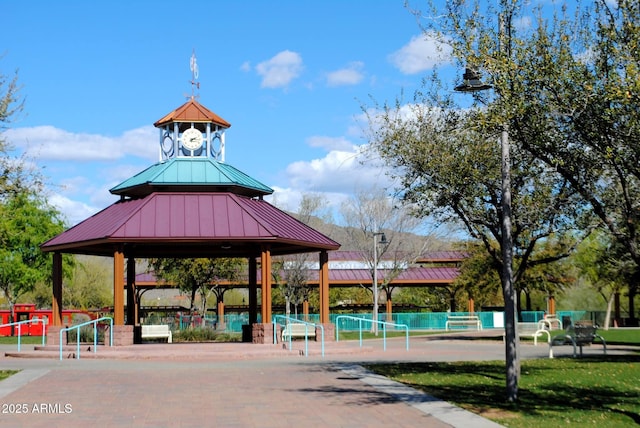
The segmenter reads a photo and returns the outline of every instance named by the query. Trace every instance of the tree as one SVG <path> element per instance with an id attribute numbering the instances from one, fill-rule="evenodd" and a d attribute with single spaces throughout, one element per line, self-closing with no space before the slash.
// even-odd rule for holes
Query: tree
<path id="1" fill-rule="evenodd" d="M 612 238 L 607 230 L 599 230 L 580 246 L 572 258 L 582 276 L 588 280 L 591 286 L 606 303 L 606 311 L 603 329 L 609 328 L 614 297 L 622 291 L 624 284 L 628 284 L 630 279 L 638 268 L 620 242 Z"/>
<path id="2" fill-rule="evenodd" d="M 297 316 L 298 305 L 303 302 L 308 300 L 311 291 L 307 285 L 309 277 L 310 262 L 309 257 L 309 253 L 300 253 L 289 256 L 277 258 L 276 263 L 277 268 L 273 270 L 274 284 L 282 284 L 282 293 L 285 300 L 285 315 L 289 318 L 291 311 L 291 304 L 294 304 L 295 315 Z M 311 227 L 318 226 L 320 223 L 325 224 L 331 219 L 330 214 L 325 210 L 328 205 L 325 197 L 318 194 L 304 194 L 299 205 L 298 211 L 295 215 L 298 220 Z M 282 278 L 279 276 L 282 272 Z"/>
<path id="3" fill-rule="evenodd" d="M 372 314 L 373 320 L 378 322 L 379 302 L 374 296 L 379 296 L 378 289 L 385 291 L 387 299 L 390 303 L 393 290 L 392 281 L 421 255 L 429 245 L 432 240 L 433 236 L 424 236 L 420 239 L 407 239 L 406 234 L 416 232 L 423 221 L 412 215 L 412 206 L 398 204 L 381 189 L 374 189 L 367 192 L 358 192 L 355 196 L 343 203 L 341 213 L 345 222 L 348 239 L 348 247 L 356 249 L 364 254 L 365 262 L 368 266 L 371 273 L 372 281 L 371 289 L 373 308 Z M 373 283 L 374 270 L 379 270 L 385 274 L 377 277 L 381 281 L 381 285 Z M 377 233 L 384 233 L 386 238 L 386 245 L 378 245 Z M 376 251 L 377 261 L 385 260 L 381 270 L 374 262 L 374 251 Z M 374 321 L 372 325 L 372 331 L 377 334 L 378 330 L 377 325 Z"/>
<path id="4" fill-rule="evenodd" d="M 588 206 L 568 180 L 562 177 L 557 171 L 525 149 L 522 133 L 510 133 L 526 120 L 536 122 L 541 115 L 521 116 L 529 103 L 525 90 L 536 91 L 535 68 L 530 65 L 530 52 L 538 45 L 530 28 L 515 26 L 516 19 L 523 18 L 523 0 L 499 0 L 497 12 L 492 5 L 474 1 L 457 0 L 446 2 L 443 11 L 431 3 L 431 18 L 424 20 L 424 34 L 451 48 L 451 58 L 456 65 L 487 72 L 492 81 L 493 91 L 474 95 L 475 104 L 467 109 L 452 94 L 452 87 L 443 88 L 436 70 L 425 89 L 416 92 L 413 103 L 405 106 L 400 99 L 394 106 L 385 105 L 369 115 L 372 126 L 372 144 L 399 178 L 405 200 L 416 204 L 422 216 L 433 216 L 443 221 L 457 221 L 462 223 L 471 237 L 480 240 L 500 271 L 504 302 L 513 300 L 513 285 L 523 278 L 527 269 L 567 257 L 575 246 L 590 230 Z M 504 219 L 500 156 L 498 141 L 506 135 L 509 130 L 511 154 L 512 227 L 511 236 L 502 237 L 502 224 Z M 506 359 L 507 401 L 517 400 L 520 366 L 515 322 L 507 318 L 505 347 Z M 502 261 L 506 248 L 501 247 L 505 239 L 513 244 L 515 266 L 505 266 Z M 539 244 L 551 239 L 555 241 L 554 252 L 535 252 Z M 570 26 L 566 24 L 565 34 L 571 39 Z"/>
<path id="5" fill-rule="evenodd" d="M 11 79 L 0 72 L 0 289 L 9 303 L 12 322 L 15 316 L 14 305 L 21 296 L 30 291 L 39 283 L 51 281 L 52 262 L 50 257 L 41 252 L 39 245 L 64 230 L 64 223 L 60 213 L 46 201 L 42 177 L 24 158 L 14 158 L 8 155 L 10 145 L 4 138 L 3 133 L 17 114 L 23 110 L 24 100 L 20 98 L 17 73 Z M 63 269 L 67 275 L 71 264 L 70 258 L 64 258 Z"/>
<path id="6" fill-rule="evenodd" d="M 604 224 L 613 238 L 623 247 L 637 268 L 629 278 L 629 302 L 631 319 L 635 319 L 634 298 L 640 284 L 640 148 L 640 50 L 640 6 L 637 2 L 622 0 L 614 3 L 603 0 L 594 2 L 594 10 L 581 25 L 582 31 L 574 31 L 581 36 L 578 40 L 560 26 L 550 30 L 542 26 L 532 43 L 526 59 L 530 62 L 527 72 L 530 80 L 535 77 L 536 87 L 523 93 L 530 101 L 519 113 L 520 118 L 536 117 L 536 120 L 520 120 L 514 130 L 525 143 L 525 148 L 559 172 L 578 192 Z"/>
<path id="7" fill-rule="evenodd" d="M 216 259 L 199 258 L 195 259 L 185 258 L 165 258 L 161 259 L 150 259 L 149 263 L 156 277 L 168 283 L 177 285 L 180 290 L 190 294 L 190 316 L 196 313 L 196 295 L 200 292 L 202 299 L 201 312 L 206 316 L 206 301 L 210 291 L 217 286 L 221 279 L 235 280 L 239 275 L 239 270 L 242 263 L 240 259 L 228 259 L 224 258 Z"/>
<path id="8" fill-rule="evenodd" d="M 77 255 L 73 259 L 72 269 L 65 278 L 64 284 L 63 303 L 64 307 L 88 310 L 93 309 L 100 309 L 113 303 L 113 282 L 112 261 L 108 258 Z M 38 283 L 34 289 L 23 298 L 41 308 L 51 306 L 51 285 L 47 283 Z"/>
<path id="9" fill-rule="evenodd" d="M 43 199 L 25 191 L 21 192 L 7 195 L 0 202 L 0 289 L 9 303 L 12 321 L 14 317 L 14 305 L 22 295 L 34 289 L 35 285 L 42 282 L 50 282 L 52 269 L 52 258 L 40 251 L 39 245 L 64 230 L 64 224 L 57 210 L 47 204 Z"/>

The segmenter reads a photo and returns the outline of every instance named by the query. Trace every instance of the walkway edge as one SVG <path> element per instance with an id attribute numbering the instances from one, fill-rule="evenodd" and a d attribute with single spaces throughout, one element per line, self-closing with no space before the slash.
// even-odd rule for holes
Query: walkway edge
<path id="1" fill-rule="evenodd" d="M 471 426 L 475 428 L 498 428 L 503 426 L 485 418 L 427 394 L 423 392 L 369 371 L 360 365 L 349 365 L 339 366 L 339 369 L 351 376 L 417 409 L 426 414 L 434 417 L 456 428 L 467 428 Z"/>
<path id="2" fill-rule="evenodd" d="M 1 381 L 0 382 L 0 398 L 4 397 L 8 395 L 29 383 L 47 374 L 51 370 L 47 369 L 25 369 Z"/>

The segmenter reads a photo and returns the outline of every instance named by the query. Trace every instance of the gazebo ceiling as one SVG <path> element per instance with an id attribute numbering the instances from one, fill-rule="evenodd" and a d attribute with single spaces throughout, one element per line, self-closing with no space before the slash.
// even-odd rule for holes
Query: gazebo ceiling
<path id="1" fill-rule="evenodd" d="M 263 245 L 268 244 L 272 255 L 279 255 L 339 249 L 339 244 L 265 201 L 231 193 L 156 192 L 142 198 L 121 200 L 48 241 L 41 246 L 42 251 L 105 256 L 112 256 L 118 249 L 130 257 L 241 257 L 258 255 Z"/>

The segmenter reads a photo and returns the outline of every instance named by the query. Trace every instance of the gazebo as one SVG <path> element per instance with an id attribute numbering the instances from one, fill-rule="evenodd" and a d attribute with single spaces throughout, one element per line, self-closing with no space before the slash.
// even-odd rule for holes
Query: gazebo
<path id="1" fill-rule="evenodd" d="M 113 257 L 114 345 L 133 345 L 138 321 L 135 260 L 149 258 L 248 258 L 249 298 L 249 329 L 253 343 L 269 343 L 273 334 L 271 288 L 271 257 L 277 255 L 318 252 L 319 257 L 320 322 L 330 338 L 333 327 L 329 321 L 328 251 L 339 249 L 339 244 L 265 201 L 263 197 L 274 192 L 270 188 L 224 162 L 225 132 L 231 125 L 195 100 L 193 95 L 190 100 L 155 123 L 160 132 L 160 161 L 111 189 L 110 193 L 121 196 L 117 202 L 41 245 L 42 251 L 53 253 L 53 314 L 48 333 L 48 343 L 57 345 L 62 324 L 62 255 L 66 253 Z M 261 291 L 261 322 L 258 323 L 258 287 Z"/>

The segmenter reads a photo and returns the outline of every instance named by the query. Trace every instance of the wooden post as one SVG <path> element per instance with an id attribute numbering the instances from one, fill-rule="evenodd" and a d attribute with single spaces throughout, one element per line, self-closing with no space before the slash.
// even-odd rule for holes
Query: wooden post
<path id="1" fill-rule="evenodd" d="M 309 321 L 309 304 L 308 300 L 304 300 L 303 303 L 303 317 L 304 321 Z"/>
<path id="2" fill-rule="evenodd" d="M 120 326 L 124 325 L 124 257 L 123 252 L 119 249 L 114 252 L 113 269 L 114 279 L 113 277 L 114 285 L 114 318 L 113 320 L 114 326 Z"/>
<path id="3" fill-rule="evenodd" d="M 255 256 L 249 258 L 248 262 L 249 276 L 248 302 L 249 310 L 249 324 L 250 326 L 257 322 L 257 261 Z"/>
<path id="4" fill-rule="evenodd" d="M 319 286 L 320 308 L 320 324 L 326 325 L 330 323 L 329 314 L 329 278 L 328 255 L 327 250 L 320 251 L 319 260 Z"/>
<path id="5" fill-rule="evenodd" d="M 225 328 L 225 319 L 224 306 L 225 306 L 223 301 L 218 301 L 217 306 L 218 321 L 216 327 L 218 329 L 224 330 Z"/>
<path id="6" fill-rule="evenodd" d="M 271 304 L 272 306 L 271 293 L 271 255 L 269 246 L 264 245 L 262 249 L 261 256 L 261 282 L 262 292 L 261 301 L 262 305 L 261 312 L 263 324 L 271 323 L 272 319 L 272 311 Z"/>
<path id="7" fill-rule="evenodd" d="M 393 307 L 392 300 L 391 298 L 387 298 L 386 303 L 386 318 L 387 322 L 393 322 Z"/>
<path id="8" fill-rule="evenodd" d="M 138 305 L 136 301 L 135 274 L 135 259 L 132 257 L 128 257 L 127 262 L 127 310 L 126 325 L 138 325 Z"/>
<path id="9" fill-rule="evenodd" d="M 475 312 L 475 304 L 474 300 L 472 296 L 469 296 L 468 307 L 468 311 L 471 315 L 472 314 Z"/>
<path id="10" fill-rule="evenodd" d="M 50 321 L 52 326 L 62 326 L 62 306 L 63 308 L 62 299 L 62 254 L 58 252 L 53 252 L 53 263 L 52 278 L 53 282 L 52 291 L 52 320 Z"/>
<path id="11" fill-rule="evenodd" d="M 549 295 L 549 305 L 548 312 L 549 310 L 549 315 L 554 315 L 556 314 L 555 303 L 555 299 L 553 295 Z"/>

